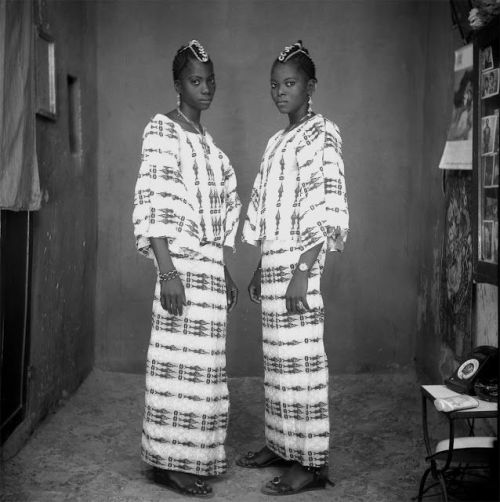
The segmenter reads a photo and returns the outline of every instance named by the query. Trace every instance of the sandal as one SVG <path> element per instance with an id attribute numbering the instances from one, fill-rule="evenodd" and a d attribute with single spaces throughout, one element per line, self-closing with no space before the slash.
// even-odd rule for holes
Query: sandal
<path id="1" fill-rule="evenodd" d="M 257 462 L 255 459 L 256 456 L 263 451 L 266 447 L 265 445 L 262 449 L 256 452 L 250 451 L 245 455 L 237 458 L 235 462 L 238 466 L 246 468 L 263 468 L 279 464 L 286 464 L 290 462 L 286 460 L 272 452 L 273 456 L 269 459 L 264 462 Z"/>
<path id="2" fill-rule="evenodd" d="M 197 478 L 196 480 L 185 485 L 182 485 L 170 477 L 168 470 L 155 469 L 153 472 L 154 481 L 179 494 L 192 497 L 201 498 L 210 498 L 214 496 L 211 486 L 203 481 L 201 478 Z"/>
<path id="3" fill-rule="evenodd" d="M 282 481 L 281 477 L 275 477 L 261 488 L 261 492 L 264 494 L 274 496 L 279 496 L 292 495 L 309 491 L 325 489 L 327 483 L 334 487 L 335 484 L 328 477 L 324 470 L 320 468 L 307 468 L 307 470 L 313 472 L 313 479 L 298 488 L 294 488 L 290 485 Z"/>

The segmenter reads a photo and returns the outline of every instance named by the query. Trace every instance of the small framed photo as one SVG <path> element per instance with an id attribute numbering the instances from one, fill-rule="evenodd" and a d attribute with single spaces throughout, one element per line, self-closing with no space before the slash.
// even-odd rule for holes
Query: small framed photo
<path id="1" fill-rule="evenodd" d="M 497 187 L 499 186 L 499 158 L 498 154 L 495 154 L 493 158 L 493 175 L 492 186 Z"/>
<path id="2" fill-rule="evenodd" d="M 483 182 L 483 187 L 493 187 L 494 171 L 494 156 L 490 155 L 482 156 Z"/>
<path id="3" fill-rule="evenodd" d="M 481 153 L 484 154 L 494 153 L 495 145 L 495 139 L 497 132 L 498 115 L 490 115 L 481 118 Z"/>
<path id="4" fill-rule="evenodd" d="M 481 96 L 483 99 L 488 98 L 495 95 L 499 93 L 499 68 L 494 68 L 496 69 L 489 70 L 482 73 L 481 78 Z"/>
<path id="5" fill-rule="evenodd" d="M 484 204 L 484 221 L 489 220 L 498 221 L 498 206 L 496 197 L 490 197 L 486 196 Z"/>
<path id="6" fill-rule="evenodd" d="M 52 120 L 56 120 L 57 114 L 56 87 L 55 56 L 55 44 L 54 39 L 40 28 L 38 27 L 36 39 L 36 114 Z"/>
<path id="7" fill-rule="evenodd" d="M 488 46 L 483 50 L 481 52 L 481 70 L 488 70 L 493 68 L 494 66 L 492 50 L 492 46 Z"/>
<path id="8" fill-rule="evenodd" d="M 494 228 L 493 221 L 483 221 L 481 249 L 482 253 L 482 257 L 484 261 L 493 262 L 493 234 Z"/>

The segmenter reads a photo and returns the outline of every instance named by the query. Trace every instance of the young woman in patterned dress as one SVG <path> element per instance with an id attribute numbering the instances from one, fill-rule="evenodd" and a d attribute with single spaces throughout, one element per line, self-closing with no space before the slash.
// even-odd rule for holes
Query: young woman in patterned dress
<path id="1" fill-rule="evenodd" d="M 177 51 L 173 64 L 173 76 L 179 102 L 178 108 L 166 114 L 157 114 L 146 126 L 143 136 L 142 161 L 135 190 L 134 227 L 138 251 L 154 260 L 158 272 L 154 297 L 151 335 L 147 358 L 145 408 L 142 436 L 142 459 L 153 467 L 154 480 L 182 494 L 199 497 L 213 496 L 212 487 L 202 477 L 220 475 L 226 471 L 227 465 L 224 444 L 228 419 L 228 395 L 225 366 L 225 341 L 227 312 L 237 303 L 237 290 L 224 263 L 223 247 L 233 247 L 240 209 L 234 172 L 228 159 L 200 123 L 201 112 L 210 106 L 215 90 L 214 67 L 203 47 L 195 40 Z"/>
<path id="2" fill-rule="evenodd" d="M 323 342 L 324 308 L 319 284 L 327 251 L 342 251 L 348 230 L 348 215 L 340 134 L 336 125 L 311 109 L 311 97 L 316 85 L 315 65 L 300 41 L 285 49 L 273 63 L 271 77 L 271 96 L 281 114 L 288 114 L 289 125 L 270 138 L 259 171 L 255 180 L 243 232 L 243 241 L 261 246 L 262 257 L 248 288 L 251 300 L 262 305 L 265 401 L 265 430 L 266 444 L 259 452 L 250 452 L 236 461 L 241 467 L 258 468 L 284 462 L 289 466 L 283 475 L 267 483 L 261 490 L 268 495 L 286 495 L 325 487 L 328 479 L 329 431 L 328 396 L 328 364 Z"/>

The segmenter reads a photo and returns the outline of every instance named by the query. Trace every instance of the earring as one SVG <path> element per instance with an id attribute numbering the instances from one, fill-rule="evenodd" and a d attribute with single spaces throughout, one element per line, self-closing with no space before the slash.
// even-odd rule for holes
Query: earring
<path id="1" fill-rule="evenodd" d="M 311 95 L 309 95 L 308 101 L 308 105 L 307 114 L 311 114 L 313 113 L 312 106 L 313 103 Z"/>
<path id="2" fill-rule="evenodd" d="M 181 96 L 179 92 L 177 95 L 177 107 L 179 108 L 181 105 Z"/>

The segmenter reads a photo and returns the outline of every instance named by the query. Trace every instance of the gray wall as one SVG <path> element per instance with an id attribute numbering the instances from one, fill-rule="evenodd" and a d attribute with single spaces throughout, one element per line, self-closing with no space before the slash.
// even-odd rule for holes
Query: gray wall
<path id="1" fill-rule="evenodd" d="M 175 50 L 189 39 L 197 38 L 205 44 L 215 63 L 218 88 L 212 108 L 202 117 L 221 148 L 230 156 L 237 174 L 241 198 L 245 207 L 267 138 L 285 123 L 286 118 L 279 115 L 269 97 L 269 66 L 283 46 L 301 37 L 317 63 L 319 83 L 313 107 L 340 125 L 344 142 L 344 156 L 351 213 L 351 233 L 344 255 L 329 256 L 323 284 L 327 312 L 326 341 L 332 372 L 352 372 L 400 367 L 412 363 L 415 348 L 419 243 L 428 236 L 429 228 L 419 208 L 428 186 L 416 184 L 428 178 L 421 173 L 423 141 L 423 85 L 425 74 L 427 8 L 425 2 L 363 1 L 170 1 L 166 2 L 109 0 L 98 4 L 98 95 L 100 138 L 98 150 L 99 228 L 96 328 L 96 356 L 99 367 L 122 371 L 143 372 L 148 339 L 154 276 L 152 264 L 135 252 L 131 216 L 134 185 L 138 169 L 142 129 L 154 113 L 167 111 L 176 105 L 170 69 Z M 261 364 L 259 309 L 246 298 L 246 287 L 258 258 L 257 250 L 241 243 L 230 264 L 243 295 L 237 309 L 231 316 L 228 340 L 228 369 L 231 376 L 260 374 Z M 443 26 L 449 30 L 449 16 Z"/>
<path id="2" fill-rule="evenodd" d="M 96 175 L 97 157 L 96 65 L 95 58 L 95 9 L 93 3 L 46 1 L 45 19 L 49 22 L 49 32 L 54 38 L 56 46 L 56 69 L 57 117 L 55 121 L 37 118 L 37 149 L 39 164 L 40 181 L 43 197 L 41 210 L 32 213 L 33 248 L 32 259 L 30 328 L 30 374 L 27 418 L 12 438 L 13 444 L 26 434 L 63 398 L 72 393 L 89 373 L 94 363 L 94 323 L 97 221 L 96 203 L 97 197 Z M 68 123 L 68 98 L 67 77 L 68 73 L 79 80 L 81 93 L 82 155 L 70 154 Z"/>

